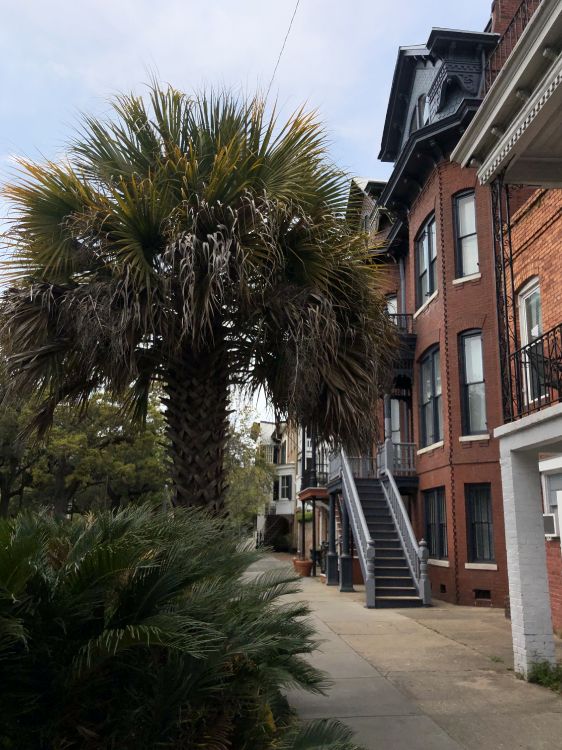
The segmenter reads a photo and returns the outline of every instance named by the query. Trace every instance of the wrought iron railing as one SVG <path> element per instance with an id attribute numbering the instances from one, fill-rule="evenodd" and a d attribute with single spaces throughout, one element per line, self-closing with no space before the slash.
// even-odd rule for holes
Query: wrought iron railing
<path id="1" fill-rule="evenodd" d="M 359 478 L 363 479 L 374 478 L 378 477 L 377 458 L 372 456 L 348 456 L 347 458 L 352 474 L 355 478 Z"/>
<path id="2" fill-rule="evenodd" d="M 348 514 L 358 557 L 365 583 L 366 604 L 367 608 L 375 608 L 375 544 L 370 534 L 360 499 L 357 490 L 354 477 L 350 463 L 343 449 L 339 456 L 339 471 L 342 483 L 342 495 Z"/>
<path id="3" fill-rule="evenodd" d="M 304 471 L 301 484 L 301 490 L 304 489 L 318 487 L 326 487 L 328 482 L 329 474 L 329 450 L 325 447 L 318 447 L 316 450 L 315 461 L 312 461 L 312 465 Z"/>
<path id="4" fill-rule="evenodd" d="M 510 55 L 517 42 L 542 0 L 523 0 L 514 15 L 511 21 L 503 34 L 499 40 L 497 46 L 488 58 L 485 65 L 484 76 L 484 94 L 488 91 Z"/>
<path id="5" fill-rule="evenodd" d="M 415 475 L 416 471 L 415 459 L 417 447 L 415 443 L 394 443 L 388 438 L 384 443 L 379 445 L 377 449 L 376 463 L 379 474 L 388 470 L 396 476 L 402 477 Z"/>
<path id="6" fill-rule="evenodd" d="M 530 343 L 520 348 L 510 355 L 510 373 L 512 380 L 513 406 L 511 418 L 516 419 L 545 408 L 555 403 L 562 401 L 562 322 Z"/>
<path id="7" fill-rule="evenodd" d="M 431 603 L 431 590 L 427 570 L 428 551 L 426 542 L 422 539 L 418 545 L 410 520 L 394 478 L 391 472 L 387 471 L 381 478 L 381 484 L 395 524 L 413 579 L 424 605 L 428 607 Z"/>
<path id="8" fill-rule="evenodd" d="M 401 333 L 412 334 L 414 333 L 414 318 L 412 314 L 398 313 L 389 314 L 389 316 Z"/>

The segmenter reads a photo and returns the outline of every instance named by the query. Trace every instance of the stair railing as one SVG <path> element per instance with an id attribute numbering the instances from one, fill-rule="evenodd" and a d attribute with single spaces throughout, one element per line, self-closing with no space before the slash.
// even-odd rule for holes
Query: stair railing
<path id="1" fill-rule="evenodd" d="M 366 593 L 366 608 L 375 608 L 375 543 L 370 534 L 355 482 L 354 476 L 348 459 L 343 448 L 340 455 L 341 463 L 341 476 L 343 500 L 349 517 L 365 585 Z"/>
<path id="2" fill-rule="evenodd" d="M 427 569 L 427 562 L 429 555 L 427 544 L 423 538 L 418 544 L 406 509 L 392 473 L 387 469 L 380 475 L 381 485 L 390 508 L 395 525 L 400 537 L 402 547 L 419 595 L 423 602 L 424 606 L 429 606 L 431 602 L 431 589 Z"/>

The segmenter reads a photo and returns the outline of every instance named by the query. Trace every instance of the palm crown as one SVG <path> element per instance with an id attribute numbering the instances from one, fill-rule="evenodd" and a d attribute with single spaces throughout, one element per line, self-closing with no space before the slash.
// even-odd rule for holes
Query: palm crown
<path id="1" fill-rule="evenodd" d="M 152 383 L 163 383 L 178 503 L 220 506 L 224 488 L 223 458 L 230 387 L 262 389 L 277 411 L 290 419 L 306 423 L 322 438 L 363 447 L 371 437 L 374 403 L 389 367 L 393 338 L 378 288 L 378 272 L 366 252 L 364 242 L 344 220 L 349 181 L 328 162 L 325 133 L 312 115 L 300 110 L 281 127 L 260 100 L 243 101 L 225 94 L 189 97 L 175 90 L 152 87 L 149 106 L 138 96 L 122 96 L 114 102 L 115 118 L 107 124 L 87 117 L 64 162 L 38 164 L 22 161 L 23 176 L 4 190 L 15 208 L 9 269 L 13 279 L 3 301 L 3 342 L 17 391 L 38 387 L 45 397 L 36 423 L 47 425 L 57 402 L 67 400 L 83 403 L 100 387 L 122 396 L 136 417 L 144 416 Z"/>

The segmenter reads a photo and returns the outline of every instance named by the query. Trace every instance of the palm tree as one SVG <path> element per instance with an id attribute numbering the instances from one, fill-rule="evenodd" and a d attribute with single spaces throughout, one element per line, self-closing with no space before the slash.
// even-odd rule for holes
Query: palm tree
<path id="1" fill-rule="evenodd" d="M 313 115 L 299 111 L 281 126 L 259 99 L 245 101 L 226 94 L 193 96 L 153 85 L 148 102 L 130 94 L 114 101 L 114 118 L 106 123 L 87 117 L 65 160 L 38 164 L 20 160 L 22 174 L 3 191 L 14 207 L 9 270 L 11 287 L 4 293 L 2 339 L 16 393 L 38 389 L 44 398 L 35 424 L 43 430 L 50 422 L 56 403 L 64 400 L 84 405 L 99 388 L 123 398 L 134 417 L 144 418 L 152 383 L 162 383 L 177 503 L 221 509 L 225 486 L 223 460 L 232 387 L 254 392 L 261 387 L 278 414 L 310 426 L 320 438 L 363 447 L 372 436 L 374 404 L 392 355 L 392 336 L 379 289 L 379 273 L 365 252 L 365 245 L 344 220 L 349 180 L 327 160 L 327 137 Z"/>

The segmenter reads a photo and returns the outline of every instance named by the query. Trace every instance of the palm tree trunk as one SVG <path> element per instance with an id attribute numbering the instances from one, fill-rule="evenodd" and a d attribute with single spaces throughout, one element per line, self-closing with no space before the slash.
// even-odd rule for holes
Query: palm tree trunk
<path id="1" fill-rule="evenodd" d="M 168 366 L 166 380 L 166 418 L 171 446 L 172 474 L 175 487 L 175 505 L 204 507 L 216 514 L 223 513 L 225 486 L 224 454 L 227 437 L 229 393 L 225 351 L 220 342 L 212 351 L 196 352 L 190 349 Z"/>

